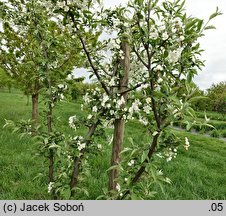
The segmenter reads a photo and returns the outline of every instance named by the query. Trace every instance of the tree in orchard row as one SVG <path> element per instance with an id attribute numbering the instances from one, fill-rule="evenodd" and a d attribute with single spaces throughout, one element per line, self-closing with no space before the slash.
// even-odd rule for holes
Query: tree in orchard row
<path id="1" fill-rule="evenodd" d="M 189 99 L 194 91 L 188 86 L 199 67 L 203 66 L 203 61 L 199 59 L 201 52 L 200 45 L 197 40 L 203 35 L 203 31 L 214 27 L 208 25 L 209 21 L 220 14 L 218 10 L 210 16 L 209 20 L 205 26 L 203 20 L 187 16 L 184 10 L 184 2 L 178 1 L 172 2 L 166 1 L 162 3 L 155 1 L 134 0 L 128 4 L 130 10 L 120 7 L 114 10 L 102 10 L 98 13 L 90 1 L 85 2 L 58 1 L 55 6 L 55 12 L 63 14 L 65 23 L 71 30 L 71 33 L 78 36 L 91 69 L 103 90 L 97 89 L 87 94 L 84 99 L 91 113 L 88 117 L 90 124 L 89 131 L 86 137 L 77 143 L 79 154 L 72 158 L 74 162 L 70 185 L 72 189 L 77 186 L 78 177 L 81 163 L 96 128 L 104 121 L 113 122 L 114 128 L 114 134 L 110 174 L 109 179 L 109 190 L 118 192 L 121 200 L 131 193 L 132 188 L 145 172 L 150 172 L 150 165 L 154 158 L 154 153 L 159 151 L 158 156 L 163 151 L 166 155 L 160 155 L 169 161 L 175 155 L 166 139 L 165 132 L 167 127 L 174 122 L 183 120 L 185 113 L 194 116 L 194 112 L 189 106 Z M 124 152 L 123 147 L 124 122 L 135 118 L 136 118 L 147 128 L 151 143 L 142 148 L 137 145 L 137 156 L 132 154 L 128 161 L 121 160 L 120 153 Z M 99 34 L 110 31 L 117 37 L 104 40 L 98 39 Z M 141 100 L 135 98 L 135 89 L 142 88 L 143 96 Z M 178 94 L 179 90 L 186 86 L 187 94 L 182 95 Z M 96 37 L 88 38 L 91 31 Z M 190 144 L 186 138 L 185 149 Z M 126 182 L 120 177 L 127 175 Z M 164 152 L 160 147 L 165 145 Z M 130 167 L 123 167 L 126 163 Z M 120 168 L 122 173 L 119 175 Z M 139 156 L 140 160 L 136 161 Z M 112 42 L 116 42 L 113 46 Z"/>
<path id="2" fill-rule="evenodd" d="M 71 73 L 74 64 L 79 64 L 78 50 L 75 42 L 68 34 L 65 30 L 59 29 L 55 22 L 51 21 L 51 14 L 49 14 L 41 1 L 30 1 L 13 0 L 1 3 L 0 19 L 3 26 L 3 31 L 0 32 L 0 45 L 1 53 L 0 57 L 1 67 L 11 77 L 16 80 L 24 91 L 32 96 L 32 119 L 35 126 L 38 119 L 38 113 L 39 93 L 47 92 L 50 96 L 55 91 L 60 90 L 57 86 L 65 83 L 65 79 L 69 73 Z M 75 63 L 74 59 L 78 60 Z"/>
<path id="3" fill-rule="evenodd" d="M 67 31 L 59 28 L 55 21 L 51 21 L 51 15 L 46 9 L 46 5 L 44 5 L 42 1 L 27 1 L 13 0 L 11 1 L 1 3 L 1 18 L 3 25 L 3 32 L 0 33 L 1 45 L 1 53 L 0 57 L 1 67 L 13 78 L 22 85 L 25 86 L 25 90 L 32 95 L 32 124 L 31 131 L 33 135 L 37 134 L 36 128 L 38 121 L 38 111 L 39 95 L 42 94 L 45 102 L 46 107 L 45 111 L 46 113 L 47 137 L 51 137 L 53 130 L 53 108 L 56 102 L 64 97 L 63 92 L 66 89 L 65 82 L 67 75 L 71 73 L 74 66 L 79 64 L 80 60 L 78 53 L 79 48 L 78 47 L 75 40 L 68 35 Z M 50 148 L 47 155 L 49 163 L 49 182 L 54 182 L 54 150 Z"/>

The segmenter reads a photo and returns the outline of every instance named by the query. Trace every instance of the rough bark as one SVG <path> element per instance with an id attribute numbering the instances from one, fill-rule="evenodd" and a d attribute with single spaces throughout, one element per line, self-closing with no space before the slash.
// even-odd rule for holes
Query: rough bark
<path id="1" fill-rule="evenodd" d="M 122 151 L 123 147 L 124 132 L 125 122 L 121 117 L 120 119 L 116 119 L 114 123 L 114 132 L 113 143 L 111 161 L 111 166 L 114 166 L 119 164 L 121 159 L 120 156 L 120 152 Z M 130 48 L 128 42 L 124 41 L 123 43 L 122 41 L 122 49 L 124 54 L 124 58 L 121 62 L 122 67 L 124 71 L 123 75 L 120 79 L 119 85 L 118 92 L 125 92 L 121 95 L 124 97 L 125 103 L 126 103 L 128 95 L 128 92 L 125 91 L 128 89 L 128 83 L 130 68 Z M 116 179 L 118 178 L 119 174 L 119 173 L 118 169 L 111 169 L 109 173 L 109 191 L 114 190 L 116 190 L 116 186 L 117 184 Z"/>

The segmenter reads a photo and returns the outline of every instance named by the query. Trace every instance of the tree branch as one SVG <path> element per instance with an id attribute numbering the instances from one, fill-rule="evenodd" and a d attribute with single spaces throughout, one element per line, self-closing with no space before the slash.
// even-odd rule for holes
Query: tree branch
<path id="1" fill-rule="evenodd" d="M 142 58 L 138 52 L 135 48 L 136 47 L 133 47 L 133 51 L 134 51 L 138 58 L 146 68 L 149 68 L 149 66 Z"/>
<path id="2" fill-rule="evenodd" d="M 136 183 L 140 178 L 145 171 L 145 169 L 147 165 L 150 161 L 154 153 L 158 143 L 158 139 L 160 135 L 160 130 L 157 135 L 155 135 L 152 142 L 148 153 L 147 158 L 142 164 L 142 165 L 139 170 L 135 173 L 134 177 L 131 182 L 130 184 L 132 185 Z M 124 192 L 123 196 L 118 197 L 118 199 L 119 199 L 123 200 L 130 192 L 130 190 L 129 189 Z"/>
<path id="3" fill-rule="evenodd" d="M 70 183 L 70 188 L 72 189 L 76 187 L 78 182 L 78 177 L 80 169 L 81 161 L 84 156 L 84 152 L 85 153 L 87 148 L 85 148 L 81 150 L 81 154 L 77 157 L 74 159 L 74 163 L 73 170 Z M 97 127 L 100 123 L 100 120 L 97 121 L 97 122 L 90 126 L 89 131 L 88 130 L 85 140 L 86 146 L 91 143 L 91 138 L 93 135 Z M 73 194 L 75 192 L 72 192 L 72 196 Z"/>
<path id="4" fill-rule="evenodd" d="M 85 42 L 82 37 L 76 24 L 75 21 L 74 17 L 72 13 L 69 13 L 70 16 L 76 30 L 76 32 L 78 35 L 80 41 L 82 45 L 84 51 L 87 57 L 89 63 L 93 71 L 101 85 L 107 94 L 108 95 L 110 95 L 109 89 L 107 87 L 103 81 L 102 81 L 97 68 L 95 66 L 92 60 L 89 52 L 86 46 Z"/>

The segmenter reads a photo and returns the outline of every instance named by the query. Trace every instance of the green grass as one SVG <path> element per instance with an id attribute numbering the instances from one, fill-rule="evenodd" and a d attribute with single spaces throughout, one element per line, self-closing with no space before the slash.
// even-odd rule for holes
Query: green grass
<path id="1" fill-rule="evenodd" d="M 164 171 L 169 177 L 173 181 L 172 185 L 165 187 L 165 198 L 168 199 L 226 199 L 226 183 L 225 185 L 226 178 L 226 161 L 225 157 L 226 149 L 226 142 L 217 140 L 218 139 L 204 137 L 201 135 L 192 135 L 187 132 L 179 132 L 172 129 L 172 133 L 174 133 L 179 137 L 188 137 L 191 145 L 188 151 L 182 148 L 179 149 L 178 153 L 178 157 L 170 163 L 165 162 L 163 163 Z M 157 199 L 161 199 L 162 197 L 160 193 L 158 193 Z"/>
<path id="2" fill-rule="evenodd" d="M 41 178 L 35 178 L 38 174 L 47 172 L 48 167 L 36 153 L 36 146 L 34 141 L 28 135 L 21 138 L 18 134 L 12 133 L 11 129 L 2 129 L 5 119 L 17 120 L 30 118 L 31 114 L 31 107 L 26 105 L 26 97 L 18 92 L 14 93 L 0 92 L 0 189 L 0 199 L 50 199 L 47 189 L 48 180 L 47 175 Z M 183 145 L 185 135 L 188 136 L 191 146 L 188 152 L 181 146 L 178 150 L 178 157 L 168 163 L 162 160 L 161 167 L 165 173 L 173 182 L 171 185 L 165 184 L 163 185 L 165 193 L 162 193 L 160 189 L 156 186 L 152 189 L 158 192 L 154 199 L 226 199 L 226 142 L 200 135 L 195 135 L 185 132 L 177 131 L 172 129 L 171 132 L 175 134 L 181 139 Z M 107 174 L 106 170 L 109 168 L 111 151 L 111 145 L 103 144 L 104 152 L 98 155 L 90 155 L 89 158 L 91 166 L 89 170 L 92 178 L 84 178 L 82 182 L 78 186 L 87 188 L 89 192 L 88 196 L 81 196 L 80 199 L 94 199 L 103 193 L 103 188 L 107 188 Z M 60 130 L 68 134 L 73 134 L 72 130 L 68 128 L 68 117 L 75 114 L 78 116 L 85 115 L 80 109 L 79 103 L 63 102 L 57 106 L 54 113 L 59 119 L 54 122 L 56 127 Z M 138 122 L 131 122 L 126 125 L 125 136 L 125 146 L 129 145 L 128 137 L 133 137 L 136 142 L 142 142 L 142 140 L 146 140 L 145 131 Z M 109 136 L 112 130 L 108 130 Z"/>

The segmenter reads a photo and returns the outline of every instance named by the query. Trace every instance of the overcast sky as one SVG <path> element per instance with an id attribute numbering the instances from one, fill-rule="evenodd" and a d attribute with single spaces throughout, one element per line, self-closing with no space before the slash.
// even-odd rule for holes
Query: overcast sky
<path id="1" fill-rule="evenodd" d="M 207 20 L 210 14 L 214 12 L 217 6 L 218 6 L 223 15 L 219 16 L 214 20 L 210 23 L 215 25 L 217 29 L 215 30 L 210 30 L 206 31 L 205 36 L 200 40 L 201 46 L 205 51 L 202 58 L 206 60 L 205 66 L 202 71 L 200 71 L 198 76 L 195 77 L 195 82 L 202 90 L 206 89 L 212 85 L 212 83 L 217 83 L 221 81 L 226 81 L 226 0 L 187 0 L 186 3 L 187 14 L 203 19 Z M 128 0 L 104 0 L 105 6 L 110 7 L 121 4 L 124 5 Z M 76 72 L 79 74 L 84 74 L 80 73 Z"/>

